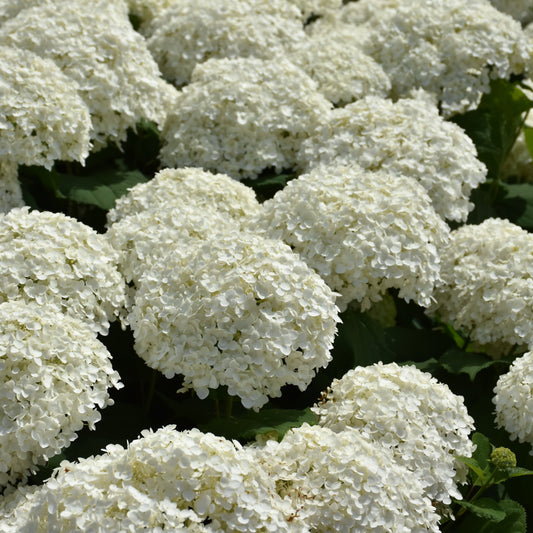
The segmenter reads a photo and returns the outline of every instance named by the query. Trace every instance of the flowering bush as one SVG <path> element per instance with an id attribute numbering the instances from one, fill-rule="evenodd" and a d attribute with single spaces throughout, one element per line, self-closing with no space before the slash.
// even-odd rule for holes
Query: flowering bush
<path id="1" fill-rule="evenodd" d="M 526 179 L 533 152 L 531 81 L 533 62 L 529 3 L 476 0 L 274 0 L 179 0 L 0 0 L 0 511 L 1 532 L 90 531 L 327 531 L 524 533 L 533 511 L 530 495 L 533 470 L 531 388 L 532 307 L 530 234 L 533 230 L 533 183 Z"/>

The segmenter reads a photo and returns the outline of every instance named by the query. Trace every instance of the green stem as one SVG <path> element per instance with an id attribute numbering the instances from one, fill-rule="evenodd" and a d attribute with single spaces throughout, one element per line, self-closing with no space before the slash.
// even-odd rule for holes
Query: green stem
<path id="1" fill-rule="evenodd" d="M 225 418 L 229 418 L 231 417 L 233 401 L 233 397 L 228 395 L 227 395 L 224 402 L 224 408 L 225 406 L 224 412 Z"/>

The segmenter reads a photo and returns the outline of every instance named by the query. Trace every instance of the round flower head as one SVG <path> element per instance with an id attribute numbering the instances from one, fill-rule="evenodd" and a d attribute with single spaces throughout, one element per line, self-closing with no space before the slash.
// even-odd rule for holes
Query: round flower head
<path id="1" fill-rule="evenodd" d="M 12 209 L 9 213 L 0 215 L 0 267 L 2 274 L 0 281 L 0 301 L 12 300 L 33 301 L 40 305 L 46 305 L 84 320 L 94 330 L 103 334 L 107 333 L 109 321 L 118 315 L 125 302 L 125 291 L 124 282 L 116 267 L 118 256 L 102 235 L 98 235 L 93 229 L 78 221 L 60 213 L 31 211 L 26 207 Z"/>
<path id="2" fill-rule="evenodd" d="M 45 463 L 47 459 L 57 454 L 77 438 L 76 434 L 86 423 L 92 430 L 101 417 L 97 409 L 113 404 L 106 389 L 113 387 L 120 388 L 119 375 L 112 369 L 109 352 L 85 323 L 44 306 L 16 301 L 0 303 L 0 405 L 0 487 L 4 487 L 26 476 L 36 465 Z"/>
<path id="3" fill-rule="evenodd" d="M 510 15 L 523 24 L 529 24 L 533 19 L 533 4 L 532 0 L 490 0 L 490 3 L 497 9 L 502 12 Z"/>
<path id="4" fill-rule="evenodd" d="M 18 177 L 18 165 L 12 161 L 0 158 L 0 213 L 6 213 L 16 207 L 21 207 L 25 205 L 22 194 L 21 186 Z"/>
<path id="5" fill-rule="evenodd" d="M 496 416 L 495 421 L 499 428 L 504 428 L 510 435 L 510 439 L 529 443 L 532 447 L 531 455 L 533 455 L 533 352 L 529 351 L 515 360 L 507 373 L 502 375 L 499 379 L 494 390 L 493 402 L 496 408 L 495 412 Z"/>
<path id="6" fill-rule="evenodd" d="M 439 117 L 437 108 L 425 98 L 403 99 L 395 102 L 377 97 L 368 96 L 341 109 L 335 109 L 326 121 L 313 132 L 308 140 L 304 141 L 298 156 L 300 167 L 308 170 L 316 166 L 333 163 L 354 164 L 373 170 L 381 169 L 391 173 L 412 177 L 421 183 L 428 193 L 438 214 L 449 220 L 464 221 L 473 205 L 469 200 L 470 192 L 486 179 L 486 168 L 477 158 L 476 149 L 472 141 L 460 127 Z"/>
<path id="7" fill-rule="evenodd" d="M 175 210 L 186 209 L 195 210 L 204 215 L 216 212 L 223 216 L 236 221 L 254 214 L 259 210 L 259 204 L 252 189 L 223 174 L 216 174 L 197 168 L 181 168 L 179 169 L 165 169 L 157 173 L 153 179 L 145 183 L 138 184 L 133 187 L 123 196 L 117 200 L 114 208 L 107 213 L 108 226 L 113 224 L 127 216 L 134 215 L 145 210 L 168 209 Z"/>
<path id="8" fill-rule="evenodd" d="M 161 123 L 166 116 L 166 107 L 172 103 L 176 90 L 164 82 L 142 36 L 133 30 L 127 16 L 127 10 L 124 2 L 112 1 L 86 2 L 82 0 L 59 0 L 55 2 L 26 9 L 0 27 L 0 43 L 29 50 L 54 61 L 65 75 L 79 83 L 79 93 L 89 108 L 93 127 L 92 135 L 96 147 L 100 147 L 108 141 L 118 142 L 125 139 L 128 128 L 133 128 L 142 117 Z M 73 113 L 72 106 L 63 100 L 63 109 Z M 46 31 L 52 26 L 55 31 Z M 57 85 L 57 75 L 53 76 Z"/>
<path id="9" fill-rule="evenodd" d="M 424 189 L 412 179 L 383 172 L 370 172 L 356 167 L 339 166 L 322 166 L 291 181 L 271 199 L 266 201 L 260 214 L 251 220 L 250 227 L 262 231 L 270 237 L 281 239 L 298 252 L 308 265 L 317 271 L 331 288 L 341 294 L 337 305 L 343 310 L 351 300 L 359 300 L 364 310 L 380 299 L 389 287 L 398 288 L 400 297 L 415 301 L 423 306 L 429 306 L 434 285 L 439 279 L 439 258 L 437 250 L 448 238 L 449 228 L 435 212 Z"/>
<path id="10" fill-rule="evenodd" d="M 439 382 L 428 373 L 422 372 L 412 366 L 399 367 L 396 363 L 386 364 L 380 363 L 366 367 L 359 367 L 349 371 L 340 379 L 334 381 L 321 402 L 311 409 L 318 415 L 320 425 L 342 433 L 347 427 L 355 428 L 376 443 L 392 450 L 397 461 L 416 474 L 424 489 L 424 493 L 434 500 L 449 504 L 452 497 L 462 499 L 455 482 L 466 482 L 466 471 L 463 464 L 455 458 L 461 456 L 470 457 L 475 448 L 469 438 L 470 432 L 474 429 L 473 420 L 468 414 L 462 397 L 454 395 L 446 385 Z"/>
<path id="11" fill-rule="evenodd" d="M 293 167 L 296 161 L 296 152 L 309 133 L 330 110 L 331 104 L 316 89 L 316 84 L 300 69 L 283 57 L 272 60 L 262 60 L 257 58 L 213 59 L 195 67 L 191 84 L 183 89 L 177 104 L 169 114 L 163 130 L 164 144 L 160 156 L 164 164 L 171 167 L 195 166 L 217 172 L 223 172 L 235 178 L 247 177 L 254 178 L 263 170 L 272 167 L 279 171 Z"/>
<path id="12" fill-rule="evenodd" d="M 323 427 L 305 424 L 286 433 L 281 443 L 271 440 L 256 452 L 257 460 L 275 481 L 280 496 L 290 500 L 298 510 L 293 516 L 293 523 L 305 525 L 310 531 L 350 531 L 411 533 L 438 532 L 438 516 L 428 497 L 424 495 L 422 487 L 415 474 L 396 462 L 390 450 L 378 446 L 355 429 L 349 428 L 339 434 Z"/>
<path id="13" fill-rule="evenodd" d="M 55 159 L 84 161 L 88 154 L 90 145 L 89 136 L 91 125 L 89 110 L 78 93 L 78 84 L 65 76 L 53 62 L 42 58 L 31 52 L 6 46 L 0 46 L 0 54 L 2 58 L 0 65 L 0 159 L 11 159 L 15 164 L 40 165 L 50 168 Z"/>
<path id="14" fill-rule="evenodd" d="M 391 89 L 390 81 L 380 65 L 358 47 L 358 37 L 334 33 L 326 36 L 312 37 L 298 45 L 288 54 L 288 58 L 317 82 L 319 91 L 323 93 L 333 104 L 344 105 L 366 96 L 371 95 L 386 97 Z"/>
<path id="15" fill-rule="evenodd" d="M 166 208 L 161 210 L 156 208 L 143 210 L 136 214 L 123 217 L 117 222 L 111 225 L 105 236 L 113 249 L 119 253 L 118 268 L 127 282 L 133 282 L 137 287 L 141 277 L 164 259 L 169 254 L 173 256 L 173 261 L 185 261 L 192 247 L 220 232 L 230 233 L 240 231 L 237 223 L 217 212 L 206 213 L 198 210 L 195 205 L 184 205 L 176 209 Z M 131 302 L 127 302 L 127 309 L 131 307 Z"/>
<path id="16" fill-rule="evenodd" d="M 46 532 L 51 531 L 176 531 L 180 532 L 259 531 L 271 532 L 304 531 L 304 528 L 292 528 L 288 519 L 293 508 L 275 493 L 274 481 L 258 467 L 252 454 L 237 443 L 195 430 L 177 432 L 171 425 L 154 432 L 145 431 L 125 449 L 118 445 L 109 445 L 102 455 L 81 460 L 77 463 L 64 461 L 45 484 L 35 491 L 23 489 L 4 504 L 4 522 L 21 531 Z"/>
<path id="17" fill-rule="evenodd" d="M 496 9 L 485 0 L 450 0 L 444 3 L 439 0 L 362 0 L 344 6 L 339 15 L 342 21 L 365 27 L 368 32 L 362 49 L 381 64 L 391 80 L 394 97 L 406 96 L 413 87 L 423 88 L 438 95 L 443 115 L 447 117 L 453 114 L 475 108 L 484 92 L 488 92 L 491 78 L 507 79 L 513 74 L 524 73 L 532 51 L 532 46 L 524 35 L 520 23 Z"/>
<path id="18" fill-rule="evenodd" d="M 442 261 L 441 272 L 442 282 L 435 291 L 436 304 L 428 310 L 431 314 L 438 313 L 442 321 L 451 323 L 455 328 L 464 332 L 473 340 L 483 344 L 500 342 L 520 345 L 529 343 L 533 337 L 533 235 L 506 220 L 491 218 L 478 225 L 465 225 L 453 231 L 449 242 L 441 251 Z"/>
<path id="19" fill-rule="evenodd" d="M 283 54 L 284 48 L 306 38 L 298 9 L 285 0 L 220 0 L 216 2 L 209 0 L 182 0 L 177 2 L 154 19 L 146 31 L 149 48 L 160 67 L 162 73 L 167 79 L 180 86 L 189 82 L 195 65 L 211 58 L 250 57 L 270 58 L 277 54 Z"/>
<path id="20" fill-rule="evenodd" d="M 305 390 L 318 368 L 327 366 L 338 319 L 335 296 L 320 277 L 283 243 L 250 234 L 233 232 L 215 235 L 198 246 L 182 259 L 173 253 L 160 261 L 140 280 L 133 309 L 128 319 L 135 336 L 135 349 L 150 367 L 158 369 L 169 378 L 177 374 L 183 375 L 185 389 L 193 388 L 201 399 L 207 397 L 209 390 L 227 385 L 229 395 L 239 397 L 245 407 L 257 410 L 272 397 L 280 396 L 282 385 L 291 384 Z"/>

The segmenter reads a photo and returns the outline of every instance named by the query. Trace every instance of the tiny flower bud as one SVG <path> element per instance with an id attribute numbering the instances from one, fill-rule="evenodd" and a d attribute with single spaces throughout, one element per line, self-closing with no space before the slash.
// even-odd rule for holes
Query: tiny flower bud
<path id="1" fill-rule="evenodd" d="M 493 450 L 490 457 L 491 462 L 495 465 L 497 469 L 503 470 L 516 467 L 516 457 L 514 453 L 509 449 L 504 447 L 498 447 Z"/>

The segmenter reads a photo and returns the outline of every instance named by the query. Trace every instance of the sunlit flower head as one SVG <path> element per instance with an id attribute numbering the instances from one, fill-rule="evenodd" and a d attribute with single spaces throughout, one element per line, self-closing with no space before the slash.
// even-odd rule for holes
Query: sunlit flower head
<path id="1" fill-rule="evenodd" d="M 24 479 L 30 471 L 35 471 L 35 466 L 43 464 L 77 438 L 77 433 L 87 424 L 92 430 L 101 417 L 98 410 L 113 404 L 108 392 L 111 387 L 120 388 L 119 376 L 111 366 L 111 355 L 86 324 L 80 320 L 50 309 L 45 305 L 28 304 L 19 300 L 0 303 L 0 403 L 2 407 L 0 414 L 0 488 Z"/>
<path id="2" fill-rule="evenodd" d="M 434 285 L 439 278 L 439 256 L 436 249 L 446 242 L 449 231 L 447 226 L 435 212 L 424 189 L 413 179 L 380 171 L 372 172 L 354 166 L 332 165 L 319 167 L 291 181 L 270 200 L 265 202 L 259 215 L 251 220 L 250 227 L 273 238 L 279 238 L 291 246 L 314 269 L 321 275 L 331 288 L 340 294 L 338 304 L 343 310 L 351 300 L 360 301 L 364 310 L 379 300 L 388 288 L 398 288 L 400 297 L 429 306 Z"/>
<path id="3" fill-rule="evenodd" d="M 28 207 L 13 209 L 6 214 L 0 215 L 0 266 L 2 273 L 0 280 L 0 301 L 19 300 L 50 306 L 57 310 L 82 319 L 95 331 L 105 334 L 111 321 L 117 317 L 125 302 L 125 288 L 123 279 L 117 269 L 118 256 L 103 236 L 81 222 L 61 213 L 30 211 Z"/>
<path id="4" fill-rule="evenodd" d="M 330 110 L 331 103 L 317 91 L 316 83 L 299 68 L 283 56 L 272 60 L 264 60 L 256 58 L 212 59 L 197 66 L 194 71 L 191 84 L 183 88 L 177 103 L 169 115 L 162 134 L 164 142 L 160 155 L 163 164 L 172 167 L 196 166 L 215 172 L 223 172 L 235 178 L 256 178 L 261 171 L 274 168 L 277 172 L 294 167 L 296 160 L 296 154 L 302 142 Z"/>
<path id="5" fill-rule="evenodd" d="M 442 321 L 450 323 L 473 340 L 482 344 L 503 342 L 509 344 L 529 344 L 533 338 L 533 235 L 507 220 L 490 218 L 477 225 L 465 225 L 453 231 L 449 242 L 441 251 L 442 260 L 441 275 L 443 281 L 435 292 L 436 304 L 429 309 L 431 314 L 437 313 Z"/>
<path id="6" fill-rule="evenodd" d="M 341 432 L 348 427 L 357 429 L 377 444 L 393 451 L 397 462 L 407 467 L 419 479 L 425 494 L 434 500 L 449 504 L 452 498 L 462 498 L 455 483 L 464 483 L 466 479 L 466 468 L 456 457 L 463 456 L 470 457 L 475 449 L 469 437 L 475 423 L 468 413 L 462 397 L 453 394 L 447 385 L 439 382 L 428 373 L 422 372 L 412 366 L 399 366 L 395 363 L 387 364 L 378 363 L 367 367 L 359 367 L 349 371 L 340 379 L 334 380 L 323 399 L 311 409 L 318 415 L 320 425 Z"/>
<path id="7" fill-rule="evenodd" d="M 183 375 L 184 388 L 195 390 L 200 398 L 206 398 L 210 390 L 225 385 L 230 395 L 239 397 L 246 408 L 260 409 L 270 398 L 280 396 L 282 386 L 290 384 L 305 390 L 318 369 L 328 364 L 338 317 L 334 294 L 319 276 L 282 242 L 236 231 L 225 234 L 216 234 L 199 244 L 186 255 L 168 254 L 140 279 L 135 297 L 133 309 L 128 318 L 135 337 L 135 349 L 150 367 L 158 369 L 170 378 L 176 374 Z"/>

